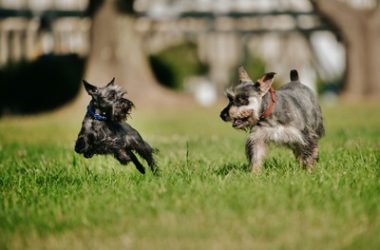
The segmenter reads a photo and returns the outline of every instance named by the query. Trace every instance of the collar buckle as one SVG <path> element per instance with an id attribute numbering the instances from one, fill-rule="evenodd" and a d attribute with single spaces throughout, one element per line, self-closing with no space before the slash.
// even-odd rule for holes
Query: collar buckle
<path id="1" fill-rule="evenodd" d="M 106 121 L 107 119 L 107 117 L 95 112 L 90 105 L 87 108 L 87 114 L 93 119 L 99 121 Z"/>

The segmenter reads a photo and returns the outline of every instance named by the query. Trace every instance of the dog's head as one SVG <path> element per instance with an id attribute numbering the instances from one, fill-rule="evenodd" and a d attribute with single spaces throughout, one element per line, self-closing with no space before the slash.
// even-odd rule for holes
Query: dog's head
<path id="1" fill-rule="evenodd" d="M 241 66 L 239 69 L 239 83 L 234 87 L 227 89 L 226 94 L 229 101 L 228 105 L 221 111 L 220 116 L 223 121 L 231 121 L 234 128 L 240 129 L 244 129 L 251 126 L 254 126 L 260 118 L 262 107 L 262 100 L 265 95 L 270 89 L 274 79 L 275 73 L 271 72 L 265 74 L 255 82 L 252 81 L 245 69 Z"/>
<path id="2" fill-rule="evenodd" d="M 101 116 L 103 116 L 110 120 L 115 121 L 120 121 L 125 120 L 130 113 L 134 105 L 131 101 L 123 97 L 126 93 L 120 86 L 114 85 L 115 77 L 104 87 L 97 87 L 83 80 L 84 85 L 87 92 L 92 98 L 90 105 L 92 109 L 97 110 Z"/>

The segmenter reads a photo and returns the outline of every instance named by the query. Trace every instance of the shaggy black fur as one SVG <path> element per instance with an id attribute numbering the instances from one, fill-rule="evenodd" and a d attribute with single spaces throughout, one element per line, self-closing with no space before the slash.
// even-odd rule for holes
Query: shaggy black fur
<path id="1" fill-rule="evenodd" d="M 138 170 L 144 174 L 145 170 L 143 166 L 139 161 L 134 153 L 135 152 L 143 158 L 144 158 L 154 173 L 156 171 L 155 162 L 153 156 L 154 150 L 148 143 L 144 141 L 140 134 L 132 127 L 124 121 L 130 113 L 134 105 L 131 101 L 123 97 L 125 93 L 120 87 L 114 84 L 114 79 L 104 87 L 100 88 L 96 87 L 85 81 L 83 81 L 87 92 L 92 98 L 87 108 L 87 112 L 84 118 L 81 129 L 76 142 L 75 151 L 79 154 L 83 154 L 85 158 L 90 158 L 95 154 L 113 154 L 116 159 L 122 164 L 128 164 L 131 160 Z"/>

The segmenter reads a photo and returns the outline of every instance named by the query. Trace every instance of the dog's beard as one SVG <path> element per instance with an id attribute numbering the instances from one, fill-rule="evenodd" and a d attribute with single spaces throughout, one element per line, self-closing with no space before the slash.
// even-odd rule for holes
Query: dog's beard
<path id="1" fill-rule="evenodd" d="M 133 106 L 133 103 L 126 99 L 123 99 L 123 100 L 115 104 L 112 108 L 112 120 L 117 121 L 121 121 L 126 119 L 130 113 Z"/>
<path id="2" fill-rule="evenodd" d="M 233 119 L 232 124 L 233 128 L 238 129 L 243 129 L 243 130 L 249 127 L 250 125 L 249 118 L 242 118 L 237 119 Z"/>
<path id="3" fill-rule="evenodd" d="M 245 117 L 243 118 L 236 118 L 232 120 L 232 127 L 236 129 L 239 129 L 246 130 L 251 128 L 257 124 L 257 120 L 252 117 Z"/>
<path id="4" fill-rule="evenodd" d="M 239 129 L 243 129 L 243 130 L 251 128 L 253 126 L 255 126 L 258 120 L 258 118 L 256 116 L 256 112 L 254 112 L 254 110 L 247 108 L 239 107 L 241 108 L 237 109 L 235 114 L 231 114 L 232 124 L 233 128 Z"/>
<path id="5" fill-rule="evenodd" d="M 117 107 L 114 107 L 112 110 L 112 120 L 115 121 L 122 121 L 126 119 L 129 113 L 124 111 L 124 110 Z"/>

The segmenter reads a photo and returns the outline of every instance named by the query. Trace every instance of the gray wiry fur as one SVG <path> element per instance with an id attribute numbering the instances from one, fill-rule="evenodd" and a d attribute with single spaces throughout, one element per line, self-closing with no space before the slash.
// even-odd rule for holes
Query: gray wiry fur
<path id="1" fill-rule="evenodd" d="M 325 133 L 323 124 L 323 120 L 320 107 L 314 95 L 311 90 L 300 82 L 298 78 L 298 74 L 296 70 L 292 70 L 290 75 L 291 81 L 280 88 L 276 91 L 276 100 L 273 112 L 269 117 L 264 118 L 260 116 L 269 108 L 271 100 L 271 96 L 268 90 L 273 80 L 274 73 L 270 73 L 266 74 L 260 79 L 254 83 L 249 78 L 248 81 L 246 71 L 240 67 L 241 83 L 229 90 L 227 94 L 230 102 L 222 111 L 220 115 L 224 121 L 232 121 L 233 127 L 250 131 L 246 145 L 246 153 L 250 163 L 251 171 L 259 171 L 266 152 L 266 143 L 273 142 L 288 146 L 294 153 L 296 157 L 305 168 L 311 169 L 319 158 L 318 141 Z"/>
<path id="2" fill-rule="evenodd" d="M 155 162 L 153 156 L 153 150 L 151 146 L 143 140 L 138 131 L 124 121 L 129 114 L 134 105 L 131 101 L 122 96 L 125 94 L 119 86 L 114 85 L 114 79 L 103 88 L 98 88 L 84 81 L 86 91 L 91 95 L 92 99 L 89 105 L 89 109 L 84 118 L 81 129 L 76 142 L 75 149 L 76 153 L 83 154 L 86 158 L 90 158 L 95 154 L 113 154 L 116 159 L 122 164 L 126 164 L 131 161 L 135 164 L 136 168 L 142 173 L 146 173 L 144 167 L 138 160 L 134 153 L 135 152 L 145 159 L 153 172 L 155 169 Z M 101 116 L 101 120 L 95 117 L 94 113 Z"/>

